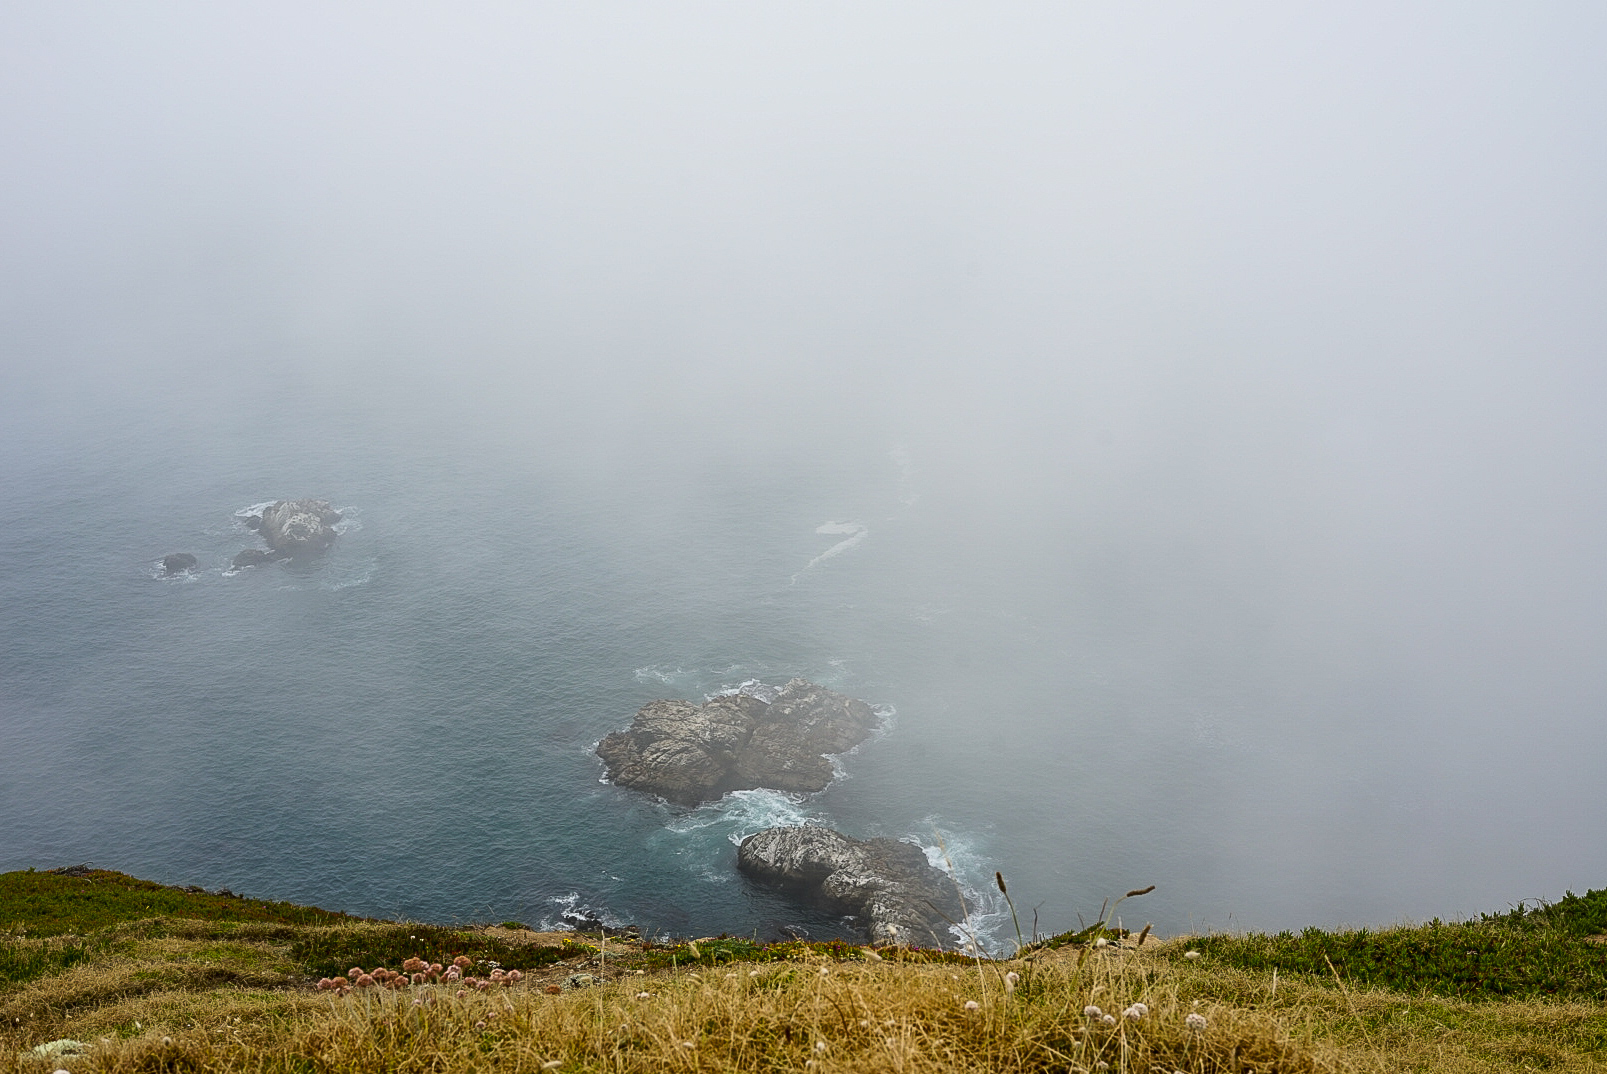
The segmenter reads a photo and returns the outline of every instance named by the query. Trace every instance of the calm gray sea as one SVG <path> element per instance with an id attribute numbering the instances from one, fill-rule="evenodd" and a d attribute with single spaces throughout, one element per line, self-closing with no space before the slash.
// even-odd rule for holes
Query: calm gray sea
<path id="1" fill-rule="evenodd" d="M 1166 498 L 1082 498 L 1037 482 L 1057 464 L 970 481 L 943 453 L 856 419 L 819 435 L 748 436 L 752 451 L 700 450 L 697 428 L 767 420 L 719 408 L 667 418 L 634 443 L 587 445 L 573 422 L 548 435 L 494 415 L 406 413 L 351 398 L 303 399 L 281 385 L 260 406 L 177 395 L 156 408 L 106 403 L 36 415 L 0 436 L 0 870 L 91 862 L 146 877 L 389 917 L 557 924 L 571 910 L 674 934 L 840 932 L 843 924 L 754 888 L 734 872 L 735 841 L 762 826 L 810 819 L 861 835 L 911 837 L 951 863 L 989 943 L 1013 936 L 991 880 L 1002 869 L 1027 925 L 1054 932 L 1093 918 L 1105 896 L 1155 883 L 1124 915 L 1161 930 L 1379 922 L 1490 909 L 1605 879 L 1596 822 L 1578 808 L 1601 756 L 1599 733 L 1572 749 L 1525 736 L 1525 715 L 1579 720 L 1602 696 L 1593 681 L 1543 695 L 1510 686 L 1487 647 L 1419 646 L 1459 609 L 1314 552 L 1310 534 L 1270 532 L 1266 515 Z M 688 811 L 605 784 L 590 747 L 653 697 L 703 698 L 750 680 L 778 683 L 801 675 L 886 708 L 886 732 L 841 760 L 841 778 L 808 800 L 755 791 Z M 328 498 L 347 513 L 344 536 L 325 560 L 228 572 L 231 555 L 257 542 L 240 521 L 249 504 L 303 495 Z M 192 576 L 161 578 L 156 560 L 178 550 L 200 557 Z"/>

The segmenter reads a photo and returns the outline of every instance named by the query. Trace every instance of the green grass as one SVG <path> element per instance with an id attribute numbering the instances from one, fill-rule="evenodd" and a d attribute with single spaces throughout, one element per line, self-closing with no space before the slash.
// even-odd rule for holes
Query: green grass
<path id="1" fill-rule="evenodd" d="M 362 920 L 348 915 L 290 903 L 254 899 L 161 885 L 108 870 L 91 870 L 79 876 L 30 870 L 0 874 L 0 933 L 40 937 L 87 933 L 137 919 L 163 917 L 242 922 L 266 922 L 291 925 L 317 925 Z"/>
<path id="2" fill-rule="evenodd" d="M 1436 920 L 1420 926 L 1332 931 L 1309 928 L 1299 933 L 1204 936 L 1191 943 L 1203 963 L 1287 975 L 1294 974 L 1404 992 L 1468 998 L 1514 998 L 1541 997 L 1607 999 L 1607 945 L 1586 938 L 1600 933 L 1607 910 L 1607 888 L 1548 904 L 1485 916 L 1476 921 L 1447 923 Z"/>
<path id="3" fill-rule="evenodd" d="M 107 947 L 102 939 L 58 938 L 31 940 L 0 936 L 0 989 L 59 972 L 79 963 L 90 961 Z"/>

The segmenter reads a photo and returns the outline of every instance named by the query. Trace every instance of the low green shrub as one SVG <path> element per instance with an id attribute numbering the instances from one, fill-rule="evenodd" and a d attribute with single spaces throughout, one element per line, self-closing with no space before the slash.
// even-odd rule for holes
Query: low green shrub
<path id="1" fill-rule="evenodd" d="M 1481 920 L 1504 927 L 1527 930 L 1555 929 L 1576 937 L 1607 935 L 1607 888 L 1589 891 L 1582 897 L 1568 891 L 1563 898 L 1554 903 L 1540 902 L 1533 906 L 1523 905 L 1504 913 L 1481 915 Z"/>
<path id="2" fill-rule="evenodd" d="M 304 966 L 309 975 L 324 977 L 343 975 L 354 965 L 369 970 L 382 966 L 396 970 L 408 959 L 416 956 L 427 962 L 451 963 L 456 957 L 467 956 L 478 966 L 494 964 L 504 969 L 531 970 L 569 958 L 593 953 L 593 947 L 569 941 L 557 947 L 515 943 L 485 933 L 419 924 L 403 924 L 310 930 L 291 944 L 290 958 Z"/>
<path id="3" fill-rule="evenodd" d="M 1456 923 L 1433 921 L 1425 925 L 1376 930 L 1329 931 L 1313 928 L 1297 933 L 1204 936 L 1190 945 L 1204 961 L 1255 971 L 1301 974 L 1358 985 L 1465 998 L 1577 997 L 1607 999 L 1607 946 L 1587 940 L 1590 904 L 1547 917 L 1544 908 Z"/>
<path id="4" fill-rule="evenodd" d="M 718 937 L 660 945 L 646 945 L 641 955 L 633 958 L 632 965 L 648 969 L 701 966 L 712 967 L 736 962 L 751 963 L 787 962 L 826 959 L 841 962 L 864 961 L 933 962 L 974 963 L 974 957 L 939 949 L 892 947 L 875 948 L 839 940 L 824 941 L 790 940 L 767 942 L 723 935 Z"/>

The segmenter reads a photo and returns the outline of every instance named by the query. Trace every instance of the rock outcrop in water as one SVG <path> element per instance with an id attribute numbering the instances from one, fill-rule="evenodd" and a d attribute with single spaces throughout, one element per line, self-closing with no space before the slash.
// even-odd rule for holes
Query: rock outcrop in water
<path id="1" fill-rule="evenodd" d="M 952 946 L 951 924 L 962 922 L 964 911 L 952 878 L 930 864 L 920 846 L 886 838 L 858 840 L 820 825 L 771 828 L 744 838 L 738 853 L 738 868 L 747 875 L 795 893 L 836 912 L 854 915 L 862 922 L 873 943 L 936 946 Z"/>
<path id="2" fill-rule="evenodd" d="M 174 553 L 163 557 L 162 562 L 164 573 L 170 575 L 182 573 L 191 570 L 197 566 L 198 560 L 193 554 L 185 553 Z"/>
<path id="3" fill-rule="evenodd" d="M 333 526 L 343 518 L 327 500 L 310 500 L 280 501 L 267 508 L 262 514 L 259 532 L 272 551 L 289 556 L 295 556 L 325 551 L 334 541 L 336 536 Z"/>
<path id="4" fill-rule="evenodd" d="M 841 753 L 866 739 L 877 725 L 877 717 L 867 704 L 800 679 L 793 679 L 769 701 L 744 693 L 717 697 L 701 706 L 678 700 L 656 700 L 640 709 L 629 729 L 606 736 L 596 748 L 612 782 L 690 806 L 714 800 L 731 791 L 764 788 L 793 792 L 821 791 L 835 775 L 827 754 Z"/>
<path id="5" fill-rule="evenodd" d="M 333 508 L 329 501 L 308 499 L 296 501 L 278 501 L 266 508 L 261 515 L 251 515 L 246 520 L 246 525 L 260 534 L 268 545 L 268 550 L 246 549 L 234 557 L 232 567 L 239 568 L 281 559 L 321 553 L 333 544 L 337 535 L 333 527 L 342 519 L 341 513 Z"/>

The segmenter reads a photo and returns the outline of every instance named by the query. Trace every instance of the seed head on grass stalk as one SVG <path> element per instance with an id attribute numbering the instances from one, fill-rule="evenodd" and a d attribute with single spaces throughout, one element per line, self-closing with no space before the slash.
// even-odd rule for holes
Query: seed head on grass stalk
<path id="1" fill-rule="evenodd" d="M 1018 914 L 1008 891 L 1001 871 L 995 871 L 995 877 L 997 886 L 1003 896 L 1010 910 L 1017 941 L 1016 954 L 1018 958 L 1024 946 Z"/>

